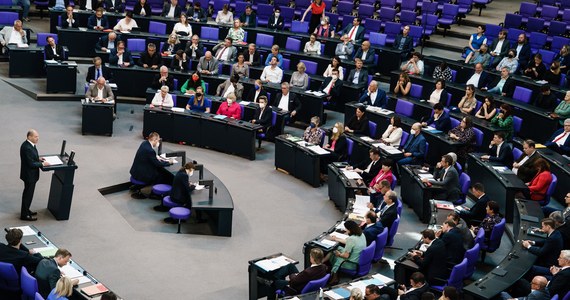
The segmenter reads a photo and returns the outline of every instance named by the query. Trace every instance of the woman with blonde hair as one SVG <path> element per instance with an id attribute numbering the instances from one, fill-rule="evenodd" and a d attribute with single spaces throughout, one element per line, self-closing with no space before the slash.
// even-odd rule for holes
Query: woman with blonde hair
<path id="1" fill-rule="evenodd" d="M 306 72 L 306 67 L 304 63 L 300 61 L 297 65 L 297 71 L 294 72 L 291 77 L 290 81 L 290 85 L 297 88 L 306 89 L 308 86 L 308 82 L 309 78 L 307 73 Z"/>
<path id="2" fill-rule="evenodd" d="M 68 277 L 62 277 L 57 281 L 56 286 L 50 293 L 46 299 L 47 300 L 65 300 L 69 299 L 67 297 L 71 296 L 73 292 L 73 285 L 71 281 Z"/>

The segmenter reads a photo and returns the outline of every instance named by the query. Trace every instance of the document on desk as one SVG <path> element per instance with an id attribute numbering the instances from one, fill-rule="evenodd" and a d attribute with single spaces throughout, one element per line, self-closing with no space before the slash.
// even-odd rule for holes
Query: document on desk
<path id="1" fill-rule="evenodd" d="M 52 59 L 50 60 L 45 60 L 45 63 L 48 64 L 57 64 L 57 61 Z"/>
<path id="2" fill-rule="evenodd" d="M 315 241 L 315 243 L 327 249 L 329 249 L 337 245 L 338 243 L 334 241 L 330 240 L 326 238 L 323 238 L 323 239 Z"/>
<path id="3" fill-rule="evenodd" d="M 67 264 L 62 267 L 59 267 L 60 271 L 67 277 L 71 279 L 78 279 L 80 284 L 84 283 L 91 282 L 91 280 L 85 276 L 78 270 L 74 268 L 69 264 Z"/>
<path id="4" fill-rule="evenodd" d="M 393 146 L 387 145 L 383 143 L 379 143 L 377 144 L 373 144 L 373 145 L 378 147 L 387 152 L 390 154 L 398 154 L 402 153 L 402 151 Z"/>
<path id="5" fill-rule="evenodd" d="M 287 140 L 292 142 L 296 142 L 296 143 L 300 141 L 304 141 L 303 140 L 301 137 L 293 136 L 289 136 L 285 138 L 287 139 Z"/>
<path id="6" fill-rule="evenodd" d="M 289 264 L 294 263 L 294 260 L 291 259 L 283 255 L 277 257 L 268 259 L 261 260 L 256 262 L 255 264 L 259 267 L 266 271 L 272 271 L 280 268 Z"/>
<path id="7" fill-rule="evenodd" d="M 342 173 L 349 179 L 362 179 L 362 178 L 356 171 L 344 169 L 343 168 Z"/>
<path id="8" fill-rule="evenodd" d="M 324 292 L 324 294 L 336 300 L 339 299 L 348 299 L 350 296 L 350 292 L 348 289 L 341 287 L 334 289 Z"/>
<path id="9" fill-rule="evenodd" d="M 36 232 L 29 226 L 21 226 L 17 227 L 13 227 L 10 229 L 19 229 L 23 232 L 23 236 L 37 235 L 36 234 Z"/>
<path id="10" fill-rule="evenodd" d="M 383 281 L 373 277 L 373 278 L 362 280 L 357 281 L 349 284 L 350 287 L 348 288 L 351 290 L 354 288 L 358 288 L 362 291 L 365 291 L 366 287 L 367 286 L 371 284 L 378 285 L 376 286 L 381 286 L 385 285 Z"/>
<path id="11" fill-rule="evenodd" d="M 172 109 L 173 112 L 184 112 L 185 110 L 184 108 L 174 107 Z"/>
<path id="12" fill-rule="evenodd" d="M 242 104 L 240 105 L 246 106 L 250 104 L 252 102 L 248 101 L 242 101 L 238 103 Z"/>
<path id="13" fill-rule="evenodd" d="M 63 163 L 59 157 L 57 156 L 47 156 L 43 157 L 46 162 L 47 162 L 51 165 L 62 165 Z"/>
<path id="14" fill-rule="evenodd" d="M 196 185 L 195 188 L 195 190 L 203 190 L 205 187 L 205 185 Z"/>
<path id="15" fill-rule="evenodd" d="M 65 64 L 67 64 L 69 66 L 77 66 L 77 63 L 74 61 L 66 61 Z"/>
<path id="16" fill-rule="evenodd" d="M 319 155 L 324 155 L 329 154 L 329 151 L 328 151 L 317 145 L 312 145 L 314 146 L 310 146 L 306 147 L 306 148 Z"/>
<path id="17" fill-rule="evenodd" d="M 222 120 L 227 118 L 227 116 L 223 115 L 218 115 L 214 116 L 214 119 L 218 119 Z"/>
<path id="18" fill-rule="evenodd" d="M 40 254 L 44 257 L 53 257 L 57 251 L 58 249 L 54 247 L 50 246 L 45 247 L 35 248 L 34 247 L 35 252 Z"/>
<path id="19" fill-rule="evenodd" d="M 346 240 L 349 236 L 348 235 L 337 232 L 333 232 L 329 235 L 331 236 L 335 236 L 333 237 L 337 238 Z"/>
<path id="20" fill-rule="evenodd" d="M 346 231 L 346 227 L 344 225 L 345 221 L 341 221 L 336 227 L 337 230 L 341 230 Z"/>
<path id="21" fill-rule="evenodd" d="M 362 136 L 361 139 L 367 142 L 372 142 L 375 140 L 367 136 Z"/>
<path id="22" fill-rule="evenodd" d="M 367 205 L 370 201 L 370 196 L 360 195 L 356 195 L 355 200 L 353 207 L 363 207 L 367 208 Z"/>
<path id="23" fill-rule="evenodd" d="M 426 174 L 418 174 L 418 177 L 421 179 L 427 178 L 428 179 L 432 179 L 434 178 L 432 174 L 428 173 L 424 173 Z"/>

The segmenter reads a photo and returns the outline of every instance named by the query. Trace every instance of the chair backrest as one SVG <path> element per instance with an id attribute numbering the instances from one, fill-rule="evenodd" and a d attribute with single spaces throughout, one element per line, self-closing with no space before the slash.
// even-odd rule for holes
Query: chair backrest
<path id="1" fill-rule="evenodd" d="M 291 33 L 292 32 L 300 33 L 304 33 L 308 32 L 309 26 L 308 28 L 309 24 L 308 22 L 292 21 Z"/>
<path id="2" fill-rule="evenodd" d="M 508 12 L 505 16 L 504 24 L 504 28 L 510 29 L 511 28 L 520 28 L 522 21 L 523 16 L 515 14 L 509 13 Z"/>
<path id="3" fill-rule="evenodd" d="M 367 18 L 373 16 L 374 12 L 375 12 L 374 5 L 360 3 L 358 7 L 358 16 L 362 18 Z"/>
<path id="4" fill-rule="evenodd" d="M 451 124 L 451 128 L 455 128 L 455 127 L 459 126 L 460 122 L 459 120 L 453 117 L 450 118 Z"/>
<path id="5" fill-rule="evenodd" d="M 558 300 L 559 298 L 557 293 L 556 295 L 555 295 L 550 299 L 553 300 Z M 570 292 L 569 293 L 570 295 Z"/>
<path id="6" fill-rule="evenodd" d="M 390 7 L 382 7 L 380 10 L 379 14 L 379 18 L 382 22 L 393 21 L 394 21 L 397 12 L 394 8 Z"/>
<path id="7" fill-rule="evenodd" d="M 461 164 L 458 162 L 456 162 L 455 165 L 455 167 L 459 174 L 460 176 L 463 172 L 463 170 Z"/>
<path id="8" fill-rule="evenodd" d="M 35 295 L 38 291 L 38 288 L 37 281 L 34 277 L 30 275 L 26 268 L 26 267 L 23 266 L 21 270 L 21 279 L 22 299 L 25 300 L 33 300 L 35 299 Z"/>
<path id="9" fill-rule="evenodd" d="M 467 268 L 467 260 L 468 259 L 464 258 L 461 263 L 454 266 L 451 272 L 451 274 L 448 280 L 446 285 L 456 287 L 457 291 L 461 291 L 463 287 L 463 279 L 464 279 Z"/>
<path id="10" fill-rule="evenodd" d="M 542 55 L 543 61 L 543 65 L 544 63 L 546 67 L 547 65 L 547 69 L 549 68 L 557 53 L 556 53 L 552 51 L 541 49 L 539 49 L 538 52 L 539 53 Z"/>
<path id="11" fill-rule="evenodd" d="M 534 53 L 537 49 L 541 49 L 546 43 L 547 39 L 547 35 L 543 33 L 537 32 L 532 32 L 530 33 L 529 44 L 530 46 Z"/>
<path id="12" fill-rule="evenodd" d="M 12 12 L 0 11 L 0 25 L 9 26 L 13 26 L 15 21 L 19 19 L 19 16 L 17 12 Z"/>
<path id="13" fill-rule="evenodd" d="M 540 15 L 541 17 L 542 18 L 548 21 L 555 19 L 558 15 L 558 7 L 549 5 L 543 5 L 542 7 L 542 11 Z"/>
<path id="14" fill-rule="evenodd" d="M 145 39 L 140 39 L 135 38 L 131 39 L 127 39 L 127 46 L 130 51 L 135 52 L 141 52 L 146 50 L 146 43 Z"/>
<path id="15" fill-rule="evenodd" d="M 547 205 L 550 201 L 550 199 L 554 192 L 556 188 L 557 184 L 557 176 L 553 173 L 551 173 L 552 179 L 552 180 L 546 193 L 543 201 L 540 201 L 541 206 L 543 206 Z"/>
<path id="16" fill-rule="evenodd" d="M 350 157 L 352 153 L 354 144 L 353 140 L 349 139 L 351 138 L 346 138 L 347 146 L 347 153 L 348 157 Z"/>
<path id="17" fill-rule="evenodd" d="M 423 86 L 418 84 L 412 84 L 411 87 L 410 92 L 410 96 L 414 97 L 415 98 L 421 99 L 423 88 Z"/>
<path id="18" fill-rule="evenodd" d="M 493 227 L 489 240 L 485 247 L 482 248 L 488 252 L 492 252 L 499 248 L 500 246 L 501 241 L 505 228 L 505 218 L 503 218 L 500 222 Z"/>
<path id="19" fill-rule="evenodd" d="M 386 34 L 382 33 L 375 32 L 371 32 L 370 34 L 369 41 L 371 44 L 372 45 L 381 46 L 385 46 L 386 42 Z"/>
<path id="20" fill-rule="evenodd" d="M 531 98 L 532 94 L 532 90 L 520 86 L 516 86 L 515 89 L 513 96 L 513 99 L 524 103 L 530 103 Z"/>
<path id="21" fill-rule="evenodd" d="M 149 24 L 149 33 L 162 34 L 166 34 L 166 27 L 167 27 L 165 23 L 150 21 Z"/>
<path id="22" fill-rule="evenodd" d="M 459 5 L 450 4 L 446 3 L 443 7 L 441 18 L 447 19 L 451 19 L 451 20 L 455 19 L 458 13 L 459 7 Z"/>
<path id="23" fill-rule="evenodd" d="M 264 34 L 257 34 L 256 40 L 256 44 L 261 47 L 265 47 L 270 48 L 273 46 L 274 38 L 272 35 Z"/>
<path id="24" fill-rule="evenodd" d="M 9 263 L 0 262 L 0 290 L 16 291 L 20 291 L 19 277 L 13 265 Z"/>
<path id="25" fill-rule="evenodd" d="M 522 118 L 521 118 L 517 116 L 513 116 L 513 125 L 514 133 L 517 134 L 520 132 L 522 125 Z"/>
<path id="26" fill-rule="evenodd" d="M 402 201 L 398 196 L 397 205 L 397 212 L 398 216 L 401 216 L 401 214 L 403 207 Z"/>
<path id="27" fill-rule="evenodd" d="M 403 147 L 406 143 L 409 136 L 409 133 L 404 131 L 403 130 L 401 139 L 400 144 L 399 146 Z"/>
<path id="28" fill-rule="evenodd" d="M 471 278 L 476 268 L 476 266 L 478 259 L 480 248 L 479 244 L 475 244 L 472 248 L 467 250 L 465 253 L 465 259 L 467 259 L 467 266 L 464 278 L 465 279 Z"/>
<path id="29" fill-rule="evenodd" d="M 475 134 L 476 145 L 479 147 L 481 147 L 483 142 L 483 133 L 479 128 L 473 127 L 473 130 Z"/>
<path id="30" fill-rule="evenodd" d="M 285 45 L 286 50 L 297 52 L 300 50 L 301 46 L 301 41 L 297 39 L 290 37 L 288 37 L 286 43 L 286 47 Z"/>
<path id="31" fill-rule="evenodd" d="M 205 26 L 201 28 L 201 39 L 208 40 L 213 40 L 215 41 L 219 40 L 219 28 L 215 27 L 207 27 Z"/>
<path id="32" fill-rule="evenodd" d="M 57 34 L 51 33 L 37 33 L 37 46 L 42 47 L 48 44 L 46 40 L 49 36 L 53 37 L 57 45 L 58 41 L 58 37 Z"/>
<path id="33" fill-rule="evenodd" d="M 565 296 L 564 296 L 562 300 L 570 300 L 570 291 L 568 292 L 567 292 Z"/>
<path id="34" fill-rule="evenodd" d="M 529 17 L 527 23 L 527 27 L 526 31 L 531 33 L 531 37 L 530 37 L 532 40 L 532 35 L 533 31 L 535 33 L 542 30 L 544 27 L 545 20 L 540 18 L 537 18 Z"/>
<path id="35" fill-rule="evenodd" d="M 277 122 L 277 113 L 274 111 L 272 111 L 272 115 L 271 126 L 275 126 Z"/>
<path id="36" fill-rule="evenodd" d="M 394 190 L 395 190 L 395 189 L 397 185 L 397 179 L 395 175 L 393 174 L 392 173 L 392 178 L 391 189 Z"/>
<path id="37" fill-rule="evenodd" d="M 484 229 L 480 227 L 474 239 L 474 243 L 479 245 L 481 250 L 484 247 L 485 233 Z"/>
<path id="38" fill-rule="evenodd" d="M 371 121 L 369 121 L 369 135 L 371 138 L 375 138 L 376 135 L 377 125 L 375 122 Z"/>
<path id="39" fill-rule="evenodd" d="M 381 233 L 377 235 L 377 237 L 375 241 L 376 245 L 374 253 L 373 261 L 378 261 L 382 259 L 387 241 L 388 235 L 388 228 L 384 228 L 382 232 Z"/>
<path id="40" fill-rule="evenodd" d="M 522 154 L 523 152 L 523 151 L 517 148 L 513 147 L 513 150 L 512 151 L 514 160 L 518 160 Z"/>
<path id="41" fill-rule="evenodd" d="M 388 240 L 386 245 L 388 246 L 392 246 L 394 242 L 394 238 L 397 232 L 399 225 L 400 221 L 400 217 L 398 216 L 394 221 L 389 230 Z"/>
<path id="42" fill-rule="evenodd" d="M 558 53 L 563 46 L 569 44 L 570 44 L 570 39 L 560 36 L 553 36 L 551 44 L 551 49 L 553 52 Z M 552 27 L 554 22 L 551 22 L 551 27 Z M 565 27 L 565 22 L 564 25 Z"/>
<path id="43" fill-rule="evenodd" d="M 290 68 L 290 59 L 286 58 L 283 58 L 282 70 L 289 70 Z"/>
<path id="44" fill-rule="evenodd" d="M 525 2 L 521 2 L 519 10 L 520 15 L 521 15 L 524 17 L 533 17 L 535 14 L 537 10 L 537 6 L 535 3 Z"/>
<path id="45" fill-rule="evenodd" d="M 368 274 L 371 268 L 374 255 L 375 251 L 376 243 L 375 241 L 372 241 L 372 243 L 364 249 L 362 251 L 359 258 L 358 269 L 356 276 L 361 277 L 359 276 L 364 276 Z"/>
<path id="46" fill-rule="evenodd" d="M 491 41 L 498 37 L 499 32 L 502 30 L 502 27 L 498 25 L 492 24 L 486 24 L 486 29 L 485 34 L 488 38 L 488 42 L 489 40 Z"/>
<path id="47" fill-rule="evenodd" d="M 395 111 L 398 115 L 399 114 L 409 117 L 412 117 L 413 113 L 414 107 L 413 103 L 401 99 L 397 99 L 397 101 Z"/>
<path id="48" fill-rule="evenodd" d="M 330 274 L 327 274 L 322 278 L 314 280 L 308 282 L 304 288 L 302 289 L 301 294 L 303 294 L 313 292 L 325 287 L 330 277 Z"/>
<path id="49" fill-rule="evenodd" d="M 383 0 L 385 1 L 381 1 L 381 9 L 387 8 L 391 8 L 396 6 L 397 1 L 395 0 Z"/>
<path id="50" fill-rule="evenodd" d="M 36 292 L 34 300 L 45 300 L 40 294 Z"/>
<path id="51" fill-rule="evenodd" d="M 366 30 L 365 32 L 369 33 L 370 34 L 374 32 L 375 33 L 379 33 L 380 29 L 381 29 L 382 21 L 380 20 L 370 19 L 366 19 L 366 21 L 364 25 Z"/>
<path id="52" fill-rule="evenodd" d="M 396 36 L 400 33 L 401 27 L 402 26 L 398 23 L 390 22 L 386 22 L 385 26 L 385 30 L 384 32 L 387 36 L 388 37 L 392 37 L 392 38 Z"/>
<path id="53" fill-rule="evenodd" d="M 352 1 L 351 2 L 347 2 L 339 1 L 337 4 L 337 13 L 341 15 L 351 15 L 352 13 L 353 7 L 354 5 Z"/>
<path id="54" fill-rule="evenodd" d="M 407 10 L 402 10 L 400 13 L 400 21 L 402 25 L 410 25 L 415 24 L 416 19 L 417 15 L 416 12 Z M 405 1 L 406 3 L 409 1 Z"/>
<path id="55" fill-rule="evenodd" d="M 318 66 L 316 62 L 305 60 L 300 60 L 300 62 L 302 62 L 305 64 L 306 68 L 306 72 L 307 74 L 316 75 Z"/>

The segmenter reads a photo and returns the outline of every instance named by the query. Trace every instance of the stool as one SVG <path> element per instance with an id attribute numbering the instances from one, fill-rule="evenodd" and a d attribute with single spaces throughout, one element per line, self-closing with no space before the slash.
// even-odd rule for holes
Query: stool
<path id="1" fill-rule="evenodd" d="M 142 181 L 140 181 L 131 176 L 130 179 L 130 181 L 133 185 L 130 189 L 135 192 L 132 195 L 131 193 L 131 197 L 137 199 L 143 199 L 147 198 L 141 191 L 142 188 L 148 185 L 148 184 Z"/>
<path id="2" fill-rule="evenodd" d="M 169 210 L 170 217 L 176 220 L 178 220 L 178 229 L 177 233 L 180 233 L 181 225 L 181 221 L 189 219 L 191 213 L 190 209 L 182 207 L 174 207 Z"/>
<path id="3" fill-rule="evenodd" d="M 171 200 L 170 197 L 171 196 L 165 196 L 163 199 L 162 205 L 164 206 L 161 206 L 167 209 L 165 211 L 169 210 L 171 208 L 178 207 L 182 207 L 182 205 Z M 173 219 L 174 218 L 168 217 L 164 219 L 164 221 L 165 223 L 174 224 L 177 222 Z"/>
<path id="4" fill-rule="evenodd" d="M 172 188 L 172 186 L 167 184 L 154 184 L 152 188 L 152 194 L 160 197 L 160 199 L 163 199 L 163 197 L 169 194 Z M 165 207 L 161 201 L 161 204 L 154 207 L 154 210 L 157 211 L 164 212 L 168 211 L 168 207 Z"/>

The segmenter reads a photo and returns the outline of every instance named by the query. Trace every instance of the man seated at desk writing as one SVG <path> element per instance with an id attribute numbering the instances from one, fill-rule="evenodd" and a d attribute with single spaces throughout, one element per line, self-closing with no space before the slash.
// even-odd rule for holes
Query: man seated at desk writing
<path id="1" fill-rule="evenodd" d="M 437 165 L 434 174 L 434 179 L 423 178 L 422 181 L 423 183 L 437 186 L 443 188 L 444 190 L 432 196 L 435 199 L 454 201 L 460 199 L 459 176 L 457 171 L 453 165 L 453 160 L 451 156 L 447 155 L 443 155 L 441 161 L 437 163 Z"/>
<path id="2" fill-rule="evenodd" d="M 46 61 L 47 60 L 53 60 L 60 61 L 65 60 L 64 50 L 62 46 L 61 45 L 57 45 L 53 36 L 47 36 L 46 39 L 47 43 L 48 44 L 44 46 L 44 52 Z"/>
<path id="3" fill-rule="evenodd" d="M 413 261 L 417 264 L 419 268 L 418 270 L 426 275 L 428 284 L 436 285 L 441 284 L 440 279 L 446 278 L 449 274 L 447 267 L 447 258 L 445 243 L 440 239 L 436 239 L 435 232 L 431 229 L 426 229 L 421 232 L 422 236 L 421 244 L 415 249 L 408 253 Z"/>
<path id="4" fill-rule="evenodd" d="M 471 193 L 476 199 L 475 204 L 468 210 L 464 208 L 458 211 L 459 216 L 466 222 L 468 226 L 478 226 L 482 220 L 486 217 L 486 209 L 487 203 L 491 200 L 486 194 L 484 185 L 480 183 L 476 183 L 471 186 Z"/>
<path id="5" fill-rule="evenodd" d="M 161 54 L 156 51 L 156 45 L 153 43 L 148 43 L 146 51 L 142 52 L 139 59 L 139 66 L 145 68 L 158 69 L 162 62 Z"/>
<path id="6" fill-rule="evenodd" d="M 484 161 L 500 162 L 502 164 L 506 166 L 512 166 L 513 162 L 512 145 L 505 141 L 505 134 L 506 133 L 502 132 L 495 133 L 491 142 L 489 146 L 489 151 L 487 155 L 482 155 L 481 158 Z"/>
<path id="7" fill-rule="evenodd" d="M 367 91 L 360 97 L 359 102 L 367 105 L 371 105 L 377 107 L 385 108 L 387 102 L 386 93 L 382 90 L 378 88 L 378 81 L 372 80 L 369 85 Z"/>
<path id="8" fill-rule="evenodd" d="M 109 64 L 112 65 L 117 65 L 120 67 L 128 67 L 134 65 L 134 61 L 130 51 L 126 48 L 125 43 L 124 41 L 119 41 L 117 44 L 117 48 L 111 50 L 109 58 Z"/>
<path id="9" fill-rule="evenodd" d="M 416 272 L 412 274 L 410 281 L 410 286 L 409 288 L 403 285 L 400 285 L 397 290 L 393 288 L 386 286 L 380 289 L 380 294 L 387 294 L 390 298 L 390 300 L 421 300 L 424 293 L 429 291 L 429 286 L 426 282 L 425 276 L 421 272 Z"/>
<path id="10" fill-rule="evenodd" d="M 436 130 L 444 132 L 448 132 L 451 128 L 451 120 L 449 115 L 444 109 L 443 105 L 440 103 L 435 103 L 433 110 L 433 114 L 427 121 L 422 123 L 422 126 L 434 126 Z"/>
<path id="11" fill-rule="evenodd" d="M 161 107 L 173 107 L 174 105 L 172 95 L 169 94 L 169 90 L 168 86 L 162 86 L 159 91 L 155 94 L 150 105 L 151 108 L 156 106 Z"/>
<path id="12" fill-rule="evenodd" d="M 104 103 L 109 102 L 114 102 L 114 95 L 112 90 L 110 86 L 106 83 L 106 79 L 102 76 L 97 79 L 95 84 L 91 84 L 88 89 L 85 96 L 88 99 L 92 101 L 99 101 Z"/>
<path id="13" fill-rule="evenodd" d="M 359 174 L 366 185 L 370 184 L 373 178 L 381 171 L 382 165 L 380 161 L 380 152 L 378 148 L 374 147 L 369 150 L 369 159 L 366 159 L 353 166 L 348 166 L 347 169 L 349 170 L 353 170 Z"/>
<path id="14" fill-rule="evenodd" d="M 105 35 L 101 36 L 95 46 L 96 49 L 101 51 L 110 52 L 111 49 L 115 49 L 117 47 L 117 43 L 119 40 L 116 33 L 115 32 L 111 32 L 107 35 Z"/>

